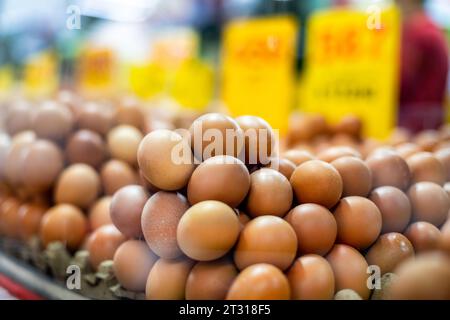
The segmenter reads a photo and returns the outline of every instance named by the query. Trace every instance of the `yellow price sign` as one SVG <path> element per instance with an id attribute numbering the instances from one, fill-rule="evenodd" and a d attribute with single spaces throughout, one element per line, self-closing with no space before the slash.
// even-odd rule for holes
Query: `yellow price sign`
<path id="1" fill-rule="evenodd" d="M 14 79 L 13 70 L 11 66 L 7 65 L 2 65 L 4 66 L 0 66 L 0 98 L 4 95 L 8 94 L 11 87 L 12 87 Z"/>
<path id="2" fill-rule="evenodd" d="M 129 83 L 131 91 L 138 96 L 142 98 L 149 98 L 153 97 L 158 94 L 165 92 L 167 85 L 167 70 L 160 65 L 155 63 L 147 63 L 149 64 L 137 65 L 132 65 L 130 68 L 129 79 Z"/>
<path id="3" fill-rule="evenodd" d="M 192 59 L 184 62 L 176 69 L 171 79 L 169 92 L 171 97 L 173 98 L 184 107 L 199 110 L 204 109 L 213 97 L 214 83 L 213 70 L 206 64 L 197 59 Z"/>
<path id="4" fill-rule="evenodd" d="M 24 65 L 23 88 L 26 95 L 31 98 L 38 98 L 49 97 L 57 90 L 59 78 L 58 75 L 58 65 L 56 57 L 52 52 L 45 51 L 32 56 Z"/>
<path id="5" fill-rule="evenodd" d="M 84 49 L 80 56 L 79 65 L 78 82 L 82 91 L 94 93 L 95 92 L 107 92 L 112 91 L 116 83 L 115 78 L 115 74 L 117 70 L 117 63 L 116 58 L 111 49 L 107 48 L 88 47 Z"/>
<path id="6" fill-rule="evenodd" d="M 330 10 L 319 12 L 312 16 L 308 25 L 306 52 L 307 63 L 299 98 L 301 110 L 308 112 L 318 112 L 324 114 L 331 122 L 338 121 L 343 115 L 352 114 L 362 117 L 365 127 L 365 134 L 373 137 L 382 139 L 388 136 L 396 123 L 397 108 L 400 31 L 399 13 L 396 7 L 392 6 L 380 11 L 379 24 L 370 23 L 373 17 L 363 11 L 342 9 Z"/>
<path id="7" fill-rule="evenodd" d="M 236 20 L 227 25 L 224 36 L 224 45 L 222 55 L 223 66 L 221 95 L 233 116 L 251 114 L 263 117 L 275 128 L 283 132 L 287 127 L 289 113 L 293 102 L 295 85 L 294 70 L 296 39 L 298 27 L 295 21 L 289 17 L 278 17 L 258 18 L 247 20 Z"/>

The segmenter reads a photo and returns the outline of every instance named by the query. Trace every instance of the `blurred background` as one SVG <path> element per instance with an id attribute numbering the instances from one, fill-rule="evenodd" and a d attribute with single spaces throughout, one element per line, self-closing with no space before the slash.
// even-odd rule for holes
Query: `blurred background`
<path id="1" fill-rule="evenodd" d="M 0 0 L 0 96 L 4 101 L 15 94 L 39 101 L 52 96 L 61 88 L 74 90 L 91 99 L 131 94 L 145 100 L 166 97 L 174 100 L 183 108 L 205 110 L 214 101 L 219 101 L 234 114 L 256 113 L 268 119 L 274 127 L 283 129 L 292 110 L 323 113 L 333 121 L 344 114 L 353 113 L 369 122 L 366 134 L 382 138 L 397 124 L 414 131 L 438 127 L 446 118 L 450 87 L 448 83 L 448 46 L 450 38 L 450 0 L 409 1 L 359 0 L 170 0 L 49 0 L 43 1 L 21 0 Z"/>

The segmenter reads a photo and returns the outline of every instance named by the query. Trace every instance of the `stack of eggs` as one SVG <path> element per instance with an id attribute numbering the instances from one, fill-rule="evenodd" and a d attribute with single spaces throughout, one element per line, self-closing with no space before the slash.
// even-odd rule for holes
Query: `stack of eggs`
<path id="1" fill-rule="evenodd" d="M 25 242 L 38 235 L 44 248 L 53 241 L 61 241 L 72 252 L 80 248 L 87 248 L 90 252 L 91 265 L 95 268 L 104 260 L 112 259 L 117 247 L 127 239 L 111 222 L 109 210 L 112 196 L 116 191 L 125 186 L 142 183 L 137 164 L 137 149 L 144 135 L 155 127 L 163 127 L 172 128 L 178 118 L 169 112 L 163 112 L 156 108 L 149 111 L 137 100 L 129 98 L 107 102 L 88 102 L 69 92 L 61 92 L 59 96 L 52 100 L 35 103 L 19 100 L 11 101 L 2 114 L 4 118 L 4 133 L 0 133 L 0 235 Z"/>
<path id="2" fill-rule="evenodd" d="M 392 298 L 450 298 L 448 248 L 450 199 L 443 186 L 450 177 L 446 169 L 450 164 L 442 149 L 434 153 L 426 152 L 417 144 L 417 152 L 403 158 L 399 150 L 405 145 L 376 148 L 363 161 L 360 149 L 353 146 L 328 146 L 315 153 L 306 150 L 303 144 L 285 151 L 272 167 L 275 136 L 267 123 L 258 117 L 246 116 L 233 119 L 225 115 L 210 113 L 194 121 L 189 132 L 156 129 L 143 139 L 138 150 L 138 164 L 143 176 L 153 191 L 137 185 L 123 188 L 114 195 L 111 210 L 112 221 L 120 231 L 133 239 L 121 245 L 113 258 L 118 281 L 129 290 L 145 290 L 147 299 L 332 299 L 339 290 L 352 289 L 360 298 L 367 299 L 371 296 L 368 265 L 376 265 L 382 274 L 399 271 L 399 278 L 391 288 Z M 209 148 L 215 141 L 194 133 L 197 126 L 203 130 L 214 129 L 225 137 L 225 130 L 232 130 L 232 141 L 224 138 L 220 148 Z M 257 153 L 256 164 L 250 162 L 251 146 L 249 138 L 251 130 L 261 131 L 257 145 L 268 153 Z M 413 255 L 436 250 L 441 252 L 415 260 Z M 185 161 L 175 161 L 175 150 L 183 150 Z M 424 278 L 433 282 L 433 292 L 423 285 Z M 354 135 L 348 133 L 347 138 L 357 140 Z"/>
<path id="3" fill-rule="evenodd" d="M 356 117 L 347 117 L 332 127 L 320 116 L 293 115 L 287 138 L 279 140 L 267 122 L 255 116 L 230 117 L 219 113 L 205 114 L 195 120 L 188 130 L 175 130 L 181 124 L 190 123 L 189 119 L 178 120 L 164 112 L 153 112 L 149 122 L 142 108 L 129 101 L 121 102 L 118 108 L 78 102 L 73 96 L 64 96 L 55 101 L 43 104 L 33 111 L 22 105 L 11 108 L 6 124 L 12 139 L 5 135 L 0 138 L 0 174 L 2 185 L 0 204 L 0 234 L 25 240 L 38 233 L 44 246 L 54 241 L 62 241 L 72 251 L 85 247 L 88 251 L 94 269 L 104 260 L 113 260 L 116 278 L 126 290 L 146 293 L 147 299 L 332 299 L 340 290 L 351 289 L 359 298 L 368 299 L 372 292 L 369 282 L 368 265 L 378 266 L 381 275 L 393 272 L 398 276 L 390 287 L 389 297 L 411 299 L 450 299 L 450 219 L 450 128 L 424 132 L 414 136 L 398 130 L 387 145 L 361 137 L 362 125 Z"/>

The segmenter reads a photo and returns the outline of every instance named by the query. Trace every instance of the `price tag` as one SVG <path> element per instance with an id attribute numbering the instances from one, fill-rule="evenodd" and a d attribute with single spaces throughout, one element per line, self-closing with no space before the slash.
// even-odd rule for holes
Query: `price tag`
<path id="1" fill-rule="evenodd" d="M 142 98 L 147 99 L 153 97 L 158 94 L 165 92 L 167 87 L 167 70 L 162 66 L 158 64 L 154 63 L 150 63 L 142 65 L 133 65 L 130 67 L 129 80 L 130 88 L 133 93 Z"/>
<path id="2" fill-rule="evenodd" d="M 116 83 L 114 75 L 115 76 L 117 64 L 115 55 L 110 48 L 96 48 L 90 47 L 84 49 L 80 56 L 79 65 L 78 81 L 81 90 L 86 93 L 90 94 L 94 93 L 101 94 L 113 90 Z"/>
<path id="3" fill-rule="evenodd" d="M 352 114 L 359 116 L 363 119 L 365 127 L 365 134 L 372 137 L 382 139 L 387 137 L 396 124 L 398 87 L 399 52 L 400 40 L 400 26 L 399 13 L 396 7 L 392 6 L 380 10 L 378 18 L 377 12 L 367 13 L 363 11 L 342 9 L 330 10 L 319 12 L 312 16 L 308 24 L 306 54 L 307 63 L 302 83 L 301 94 L 299 98 L 301 110 L 308 112 L 318 112 L 323 114 L 332 122 L 338 121 L 343 115 Z"/>
<path id="4" fill-rule="evenodd" d="M 184 107 L 187 108 L 199 110 L 203 110 L 211 100 L 213 97 L 214 82 L 213 71 L 211 67 L 197 59 L 193 59 L 183 62 L 175 72 L 170 82 L 170 87 L 169 91 L 170 95 Z"/>
<path id="5" fill-rule="evenodd" d="M 56 58 L 54 54 L 48 51 L 45 51 L 35 55 L 28 59 L 24 66 L 23 77 L 23 87 L 25 95 L 31 98 L 43 98 L 48 97 L 55 93 L 57 89 L 59 80 L 58 73 L 58 66 Z"/>
<path id="6" fill-rule="evenodd" d="M 293 102 L 295 84 L 294 73 L 294 64 L 296 37 L 298 26 L 292 18 L 280 17 L 259 18 L 247 20 L 239 20 L 231 22 L 226 28 L 224 36 L 224 42 L 222 56 L 222 81 L 221 94 L 232 115 L 236 116 L 250 114 L 260 116 L 267 120 L 275 128 L 284 133 L 287 127 L 289 113 Z"/>

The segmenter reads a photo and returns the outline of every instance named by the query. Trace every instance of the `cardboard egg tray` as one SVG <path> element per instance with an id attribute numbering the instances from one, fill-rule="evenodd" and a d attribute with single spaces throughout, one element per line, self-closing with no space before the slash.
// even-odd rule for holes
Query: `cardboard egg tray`
<path id="1" fill-rule="evenodd" d="M 132 299 L 136 300 L 145 299 L 145 294 L 127 291 L 118 284 L 113 271 L 113 261 L 109 260 L 102 263 L 96 272 L 91 268 L 88 261 L 89 253 L 85 250 L 79 250 L 72 256 L 61 242 L 53 242 L 43 251 L 38 238 L 33 238 L 26 244 L 10 239 L 0 237 L 0 272 L 13 279 L 24 286 L 33 290 L 44 298 L 53 299 L 118 299 Z M 79 288 L 69 289 L 68 280 L 73 273 L 73 265 L 80 271 Z"/>

